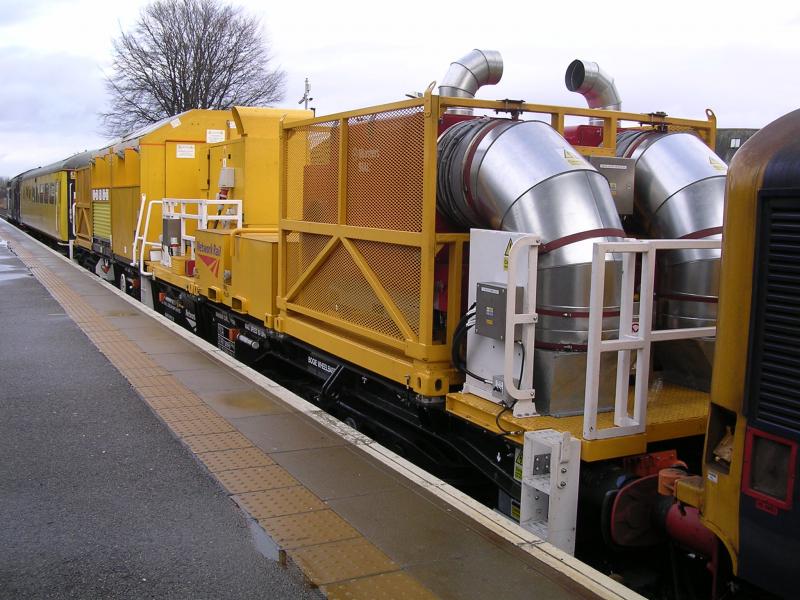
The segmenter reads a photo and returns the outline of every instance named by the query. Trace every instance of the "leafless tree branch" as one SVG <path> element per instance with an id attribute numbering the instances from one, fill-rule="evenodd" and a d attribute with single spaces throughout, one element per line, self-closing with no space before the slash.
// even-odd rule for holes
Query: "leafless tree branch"
<path id="1" fill-rule="evenodd" d="M 268 105 L 284 98 L 285 74 L 280 68 L 271 68 L 272 58 L 259 21 L 244 13 L 241 8 L 225 4 L 218 0 L 156 0 L 144 9 L 137 23 L 130 32 L 122 31 L 113 44 L 112 73 L 105 82 L 111 99 L 109 111 L 101 114 L 106 134 L 118 136 L 193 108 L 224 109 L 236 105 Z"/>

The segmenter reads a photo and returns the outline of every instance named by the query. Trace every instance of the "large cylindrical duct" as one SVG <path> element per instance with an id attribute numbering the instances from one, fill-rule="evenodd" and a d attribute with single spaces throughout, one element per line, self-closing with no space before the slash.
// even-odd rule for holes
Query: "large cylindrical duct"
<path id="1" fill-rule="evenodd" d="M 584 96 L 589 107 L 617 111 L 621 110 L 621 98 L 612 77 L 603 71 L 596 62 L 586 61 L 575 59 L 568 67 L 565 74 L 565 83 L 569 91 L 579 93 Z M 601 119 L 591 119 L 591 123 L 603 125 Z"/>
<path id="2" fill-rule="evenodd" d="M 545 242 L 540 249 L 538 278 L 535 375 L 537 394 L 537 409 L 559 414 L 581 412 L 583 405 L 583 383 L 585 372 L 585 352 L 588 336 L 588 311 L 593 243 L 602 240 L 617 240 L 624 236 L 607 180 L 547 123 L 480 118 L 456 124 L 443 134 L 439 142 L 438 204 L 442 213 L 461 226 L 535 233 Z M 606 287 L 604 331 L 615 331 L 618 326 L 619 262 L 611 254 L 606 261 L 608 283 Z M 565 359 L 564 354 L 581 355 L 579 360 Z"/>
<path id="3" fill-rule="evenodd" d="M 645 232 L 649 237 L 667 239 L 720 239 L 723 221 L 725 185 L 727 169 L 723 161 L 694 134 L 629 131 L 618 134 L 617 155 L 635 159 L 635 211 Z M 712 326 L 716 319 L 720 250 L 662 250 L 657 283 L 658 305 L 657 323 L 663 328 L 678 328 Z M 656 353 L 670 379 L 702 389 L 708 389 L 713 358 L 713 341 L 687 341 L 657 344 Z"/>
<path id="4" fill-rule="evenodd" d="M 481 86 L 498 84 L 501 79 L 503 72 L 503 62 L 500 53 L 496 51 L 475 49 L 452 63 L 439 86 L 439 95 L 466 98 L 473 98 Z M 451 109 L 451 112 L 462 114 L 472 114 L 472 109 Z"/>

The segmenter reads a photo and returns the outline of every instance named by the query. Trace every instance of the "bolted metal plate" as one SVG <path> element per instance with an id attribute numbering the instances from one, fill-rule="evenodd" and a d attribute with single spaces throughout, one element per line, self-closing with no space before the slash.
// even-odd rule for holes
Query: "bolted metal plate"
<path id="1" fill-rule="evenodd" d="M 237 449 L 203 453 L 198 456 L 212 473 L 216 473 L 220 471 L 272 465 L 274 462 L 262 451 L 255 447 Z"/>
<path id="2" fill-rule="evenodd" d="M 189 446 L 192 451 L 196 453 L 243 448 L 252 446 L 251 442 L 241 434 L 236 432 L 191 436 L 184 439 L 185 443 Z"/>
<path id="3" fill-rule="evenodd" d="M 235 496 L 234 500 L 252 516 L 257 519 L 264 519 L 273 517 L 325 509 L 326 505 L 317 497 L 307 489 L 301 486 L 293 486 L 274 489 L 243 493 Z"/>
<path id="4" fill-rule="evenodd" d="M 169 423 L 170 428 L 180 437 L 218 433 L 233 431 L 233 427 L 225 420 L 217 416 L 200 419 L 177 421 Z"/>
<path id="5" fill-rule="evenodd" d="M 162 419 L 168 423 L 176 421 L 180 421 L 200 419 L 211 417 L 217 417 L 217 414 L 212 410 L 203 406 L 192 406 L 188 407 L 182 407 L 156 410 Z"/>
<path id="6" fill-rule="evenodd" d="M 234 494 L 292 486 L 299 484 L 289 473 L 279 466 L 274 466 L 254 467 L 219 472 L 215 474 L 226 489 Z"/>
<path id="7" fill-rule="evenodd" d="M 439 598 L 412 577 L 404 572 L 393 572 L 359 579 L 352 581 L 325 586 L 325 590 L 328 600 L 423 600 Z"/>
<path id="8" fill-rule="evenodd" d="M 314 585 L 320 585 L 399 570 L 399 566 L 375 546 L 364 538 L 360 537 L 331 543 L 294 549 L 290 553 L 292 558 Z"/>
<path id="9" fill-rule="evenodd" d="M 359 532 L 331 510 L 327 509 L 318 511 L 262 519 L 258 521 L 277 544 L 284 549 L 290 549 L 359 537 Z"/>
<path id="10" fill-rule="evenodd" d="M 539 454 L 534 456 L 533 475 L 538 475 L 549 474 L 551 469 L 551 454 Z"/>

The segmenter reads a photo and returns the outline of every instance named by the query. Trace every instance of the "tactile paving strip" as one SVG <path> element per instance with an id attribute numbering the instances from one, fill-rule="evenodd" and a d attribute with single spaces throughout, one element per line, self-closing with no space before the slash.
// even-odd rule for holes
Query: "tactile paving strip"
<path id="1" fill-rule="evenodd" d="M 184 437 L 233 431 L 233 427 L 225 420 L 217 416 L 198 419 L 175 421 L 169 423 L 169 425 L 178 436 Z"/>
<path id="2" fill-rule="evenodd" d="M 399 570 L 400 567 L 376 547 L 364 538 L 355 538 L 341 541 L 312 546 L 307 546 L 290 551 L 290 556 L 312 580 L 321 585 Z"/>
<path id="3" fill-rule="evenodd" d="M 228 470 L 262 466 L 269 466 L 275 462 L 258 448 L 254 447 L 238 449 L 204 453 L 197 455 L 212 473 Z"/>
<path id="4" fill-rule="evenodd" d="M 279 516 L 316 510 L 322 510 L 327 507 L 320 499 L 304 487 L 298 485 L 290 487 L 282 487 L 274 489 L 243 493 L 234 496 L 235 501 L 255 518 L 259 520 Z"/>
<path id="5" fill-rule="evenodd" d="M 417 580 L 403 572 L 396 572 L 356 579 L 352 581 L 325 586 L 324 590 L 330 600 L 424 600 L 438 598 L 426 588 L 421 585 Z"/>
<path id="6" fill-rule="evenodd" d="M 191 436 L 184 440 L 194 453 L 208 452 L 218 450 L 225 450 L 241 448 L 252 446 L 251 442 L 239 432 L 229 432 L 227 433 L 221 433 Z"/>
<path id="7" fill-rule="evenodd" d="M 217 413 L 210 409 L 204 406 L 191 406 L 189 407 L 182 407 L 170 409 L 163 409 L 157 410 L 158 414 L 167 422 L 201 419 L 212 417 L 217 417 Z"/>
<path id="8" fill-rule="evenodd" d="M 276 517 L 258 520 L 259 522 L 281 548 L 289 550 L 300 547 L 359 537 L 361 536 L 355 529 L 330 509 Z"/>
<path id="9" fill-rule="evenodd" d="M 280 466 L 274 465 L 269 466 L 246 468 L 219 472 L 215 474 L 220 481 L 231 493 L 236 494 L 299 485 L 299 482 Z"/>

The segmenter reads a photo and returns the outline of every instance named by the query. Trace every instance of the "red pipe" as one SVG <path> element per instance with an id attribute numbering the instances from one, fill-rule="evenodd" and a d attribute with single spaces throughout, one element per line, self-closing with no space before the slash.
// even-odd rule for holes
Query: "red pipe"
<path id="1" fill-rule="evenodd" d="M 665 522 L 665 528 L 669 537 L 684 547 L 710 558 L 714 555 L 717 543 L 717 537 L 701 523 L 698 509 L 690 506 L 681 505 L 676 502 L 667 511 Z"/>

